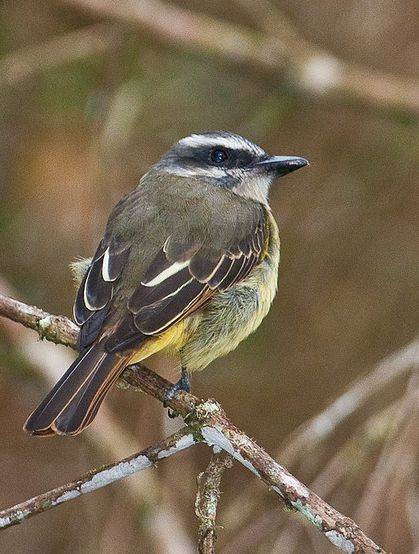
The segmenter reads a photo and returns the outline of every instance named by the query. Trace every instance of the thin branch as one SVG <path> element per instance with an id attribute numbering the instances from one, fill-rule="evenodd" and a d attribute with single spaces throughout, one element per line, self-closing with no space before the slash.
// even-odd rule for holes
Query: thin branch
<path id="1" fill-rule="evenodd" d="M 34 77 L 55 67 L 60 66 L 82 60 L 91 56 L 101 54 L 109 50 L 116 42 L 115 27 L 108 24 L 99 24 L 69 32 L 52 38 L 41 44 L 30 46 L 3 56 L 0 60 L 0 87 L 9 86 L 18 86 L 23 81 Z"/>
<path id="2" fill-rule="evenodd" d="M 403 375 L 419 368 L 419 336 L 410 343 L 381 361 L 368 373 L 349 386 L 345 392 L 315 417 L 304 423 L 291 435 L 288 443 L 281 452 L 288 465 L 293 464 L 301 452 L 314 449 L 319 443 L 324 441 L 336 430 L 339 425 L 345 421 L 370 400 L 373 395 L 381 391 L 388 385 Z"/>
<path id="3" fill-rule="evenodd" d="M 65 4 L 72 5 L 95 15 L 122 21 L 135 26 L 148 33 L 162 43 L 217 56 L 227 62 L 248 67 L 269 77 L 279 76 L 300 92 L 317 97 L 324 97 L 384 110 L 405 110 L 417 115 L 419 111 L 419 85 L 416 79 L 398 76 L 345 62 L 304 40 L 278 10 L 274 13 L 277 23 L 274 30 L 256 31 L 200 14 L 157 0 L 144 0 L 111 2 L 102 0 L 64 0 Z"/>
<path id="4" fill-rule="evenodd" d="M 302 455 L 306 458 L 321 444 L 328 440 L 341 424 L 345 422 L 358 410 L 370 401 L 372 397 L 403 376 L 419 368 L 419 337 L 416 337 L 412 342 L 378 363 L 371 371 L 351 384 L 344 393 L 331 403 L 322 411 L 295 429 L 281 447 L 276 454 L 289 467 L 295 465 Z M 233 534 L 237 530 L 243 519 L 249 519 L 263 498 L 263 492 L 252 481 L 236 497 L 230 504 L 224 514 Z"/>
<path id="5" fill-rule="evenodd" d="M 0 294 L 0 315 L 19 323 L 38 332 L 39 337 L 58 344 L 74 347 L 76 343 L 79 331 L 77 326 L 70 320 L 64 316 L 58 316 L 52 315 L 35 306 L 31 306 L 19 301 Z"/>
<path id="6" fill-rule="evenodd" d="M 65 485 L 56 488 L 0 512 L 0 529 L 4 529 L 22 522 L 22 521 L 82 495 L 93 491 L 155 465 L 157 461 L 177 453 L 197 443 L 188 427 L 185 427 L 178 432 L 170 436 L 156 445 L 119 461 L 88 472 L 76 480 Z"/>
<path id="7" fill-rule="evenodd" d="M 286 505 L 298 511 L 336 546 L 346 552 L 362 552 L 371 553 L 384 551 L 367 537 L 354 522 L 340 513 L 321 499 L 293 476 L 287 470 L 274 460 L 259 446 L 252 440 L 233 425 L 227 418 L 221 408 L 215 409 L 215 401 L 209 401 L 195 408 L 199 415 L 200 410 L 213 412 L 207 423 L 201 426 L 201 432 L 205 442 L 211 446 L 216 446 L 228 452 L 238 461 L 266 484 L 284 500 Z"/>
<path id="8" fill-rule="evenodd" d="M 395 484 L 401 481 L 409 470 L 413 476 L 417 464 L 415 463 L 417 446 L 419 415 L 419 372 L 413 374 L 408 385 L 406 393 L 394 416 L 390 436 L 385 444 L 375 468 L 369 477 L 369 481 L 363 490 L 357 510 L 358 516 L 372 528 L 377 521 L 383 521 L 386 503 Z M 402 507 L 397 506 L 398 514 Z M 414 477 L 410 483 L 414 484 Z"/>
<path id="9" fill-rule="evenodd" d="M 216 541 L 217 537 L 216 532 L 216 517 L 217 507 L 221 492 L 220 491 L 221 480 L 225 470 L 232 467 L 233 462 L 231 456 L 222 451 L 222 452 L 213 453 L 212 457 L 205 471 L 200 474 L 197 479 L 198 487 L 195 505 L 195 513 L 199 520 L 199 525 L 198 534 L 199 538 L 198 549 L 199 554 L 214 554 Z"/>
<path id="10" fill-rule="evenodd" d="M 188 424 L 188 428 L 195 442 L 204 442 L 209 445 L 225 451 L 270 487 L 286 504 L 299 512 L 337 547 L 344 552 L 384 553 L 384 550 L 367 537 L 357 525 L 325 502 L 301 483 L 231 422 L 216 401 L 210 400 L 203 402 L 189 393 L 181 392 L 167 404 L 184 417 Z M 132 365 L 123 373 L 123 380 L 126 385 L 147 393 L 162 401 L 169 382 L 146 368 L 138 365 Z M 39 332 L 39 320 L 34 316 L 39 310 L 0 295 L 0 315 L 12 316 L 15 321 L 21 321 L 28 327 L 32 321 L 33 328 Z M 57 321 L 65 327 L 66 318 L 61 317 L 56 320 L 53 316 L 43 315 L 42 335 L 46 337 L 51 336 L 57 339 L 57 335 L 53 329 L 53 321 Z M 74 327 L 67 319 L 69 334 L 62 333 L 67 339 Z"/>

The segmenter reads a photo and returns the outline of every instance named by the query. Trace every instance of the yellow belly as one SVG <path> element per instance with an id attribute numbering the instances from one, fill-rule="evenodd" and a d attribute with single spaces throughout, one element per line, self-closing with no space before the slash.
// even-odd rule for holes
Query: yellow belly
<path id="1" fill-rule="evenodd" d="M 152 337 L 141 345 L 141 347 L 138 351 L 134 352 L 129 362 L 131 364 L 140 362 L 154 354 L 164 349 L 170 350 L 177 352 L 185 342 L 187 340 L 187 336 L 185 333 L 185 325 L 187 320 L 179 322 L 157 337 Z"/>

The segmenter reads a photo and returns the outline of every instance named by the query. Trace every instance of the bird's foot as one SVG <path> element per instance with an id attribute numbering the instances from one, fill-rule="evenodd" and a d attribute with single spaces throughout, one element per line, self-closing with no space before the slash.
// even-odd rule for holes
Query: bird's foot
<path id="1" fill-rule="evenodd" d="M 190 380 L 189 375 L 186 369 L 182 368 L 182 372 L 181 377 L 178 382 L 168 387 L 165 392 L 164 397 L 163 403 L 164 407 L 168 407 L 168 402 L 174 398 L 180 391 L 190 392 L 191 388 Z M 174 418 L 178 416 L 177 412 L 173 411 L 169 409 L 168 413 L 169 417 Z"/>

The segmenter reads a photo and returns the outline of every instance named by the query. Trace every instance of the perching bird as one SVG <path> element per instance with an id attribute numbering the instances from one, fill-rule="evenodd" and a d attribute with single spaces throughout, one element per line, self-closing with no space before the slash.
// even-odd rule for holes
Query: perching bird
<path id="1" fill-rule="evenodd" d="M 79 356 L 28 419 L 24 428 L 33 435 L 77 434 L 92 422 L 106 394 L 127 366 L 140 361 L 164 348 L 180 355 L 182 378 L 166 392 L 169 399 L 180 390 L 190 390 L 189 373 L 205 368 L 214 359 L 228 353 L 257 328 L 268 312 L 276 292 L 280 245 L 277 227 L 268 204 L 268 191 L 273 180 L 308 164 L 304 158 L 287 156 L 270 157 L 263 149 L 243 137 L 228 132 L 211 132 L 192 135 L 179 141 L 143 176 L 137 188 L 122 198 L 110 215 L 105 234 L 92 258 L 75 265 L 81 280 L 74 307 L 74 318 L 80 329 L 78 342 Z"/>

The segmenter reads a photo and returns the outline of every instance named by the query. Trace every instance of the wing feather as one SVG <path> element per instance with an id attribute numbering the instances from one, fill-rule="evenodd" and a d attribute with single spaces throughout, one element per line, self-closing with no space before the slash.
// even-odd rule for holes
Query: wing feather
<path id="1" fill-rule="evenodd" d="M 199 302 L 200 298 L 204 296 L 207 285 L 193 279 L 191 279 L 182 289 L 178 294 L 173 297 L 167 298 L 160 302 L 150 306 L 144 307 L 137 315 L 134 320 L 137 327 L 141 333 L 148 335 L 155 335 L 162 332 L 185 315 L 193 305 Z"/>
<path id="2" fill-rule="evenodd" d="M 187 267 L 185 267 L 180 271 L 175 273 L 162 282 L 159 286 L 150 287 L 142 283 L 137 288 L 131 297 L 128 302 L 128 309 L 135 315 L 139 313 L 145 307 L 153 304 L 175 294 L 192 278 Z"/>
<path id="3" fill-rule="evenodd" d="M 120 248 L 108 246 L 104 253 L 102 264 L 102 276 L 103 280 L 108 282 L 113 282 L 117 280 L 120 275 L 127 260 L 129 252 L 129 248 L 125 247 Z"/>
<path id="4" fill-rule="evenodd" d="M 247 259 L 243 254 L 241 256 L 233 260 L 233 263 L 218 287 L 220 291 L 223 291 L 234 285 L 237 281 L 237 278 L 247 260 Z"/>
<path id="5" fill-rule="evenodd" d="M 191 259 L 189 263 L 189 272 L 195 279 L 202 283 L 206 283 L 214 274 L 220 265 L 222 258 L 219 252 L 215 252 L 212 250 L 203 248 L 195 255 Z"/>
<path id="6" fill-rule="evenodd" d="M 215 289 L 220 286 L 228 274 L 230 270 L 235 262 L 234 256 L 223 255 L 222 259 L 221 264 L 213 276 L 209 281 L 208 284 L 210 288 Z"/>
<path id="7" fill-rule="evenodd" d="M 104 253 L 90 265 L 84 288 L 83 301 L 88 310 L 93 311 L 102 310 L 112 297 L 113 289 L 112 282 L 104 280 L 102 271 L 104 259 Z"/>
<path id="8" fill-rule="evenodd" d="M 86 349 L 98 336 L 108 313 L 113 296 L 115 285 L 120 277 L 129 255 L 130 246 L 126 244 L 120 244 L 114 239 L 107 243 L 101 242 L 91 262 L 88 270 L 81 283 L 77 294 L 73 312 L 76 323 L 81 326 L 78 342 L 78 346 L 80 350 Z"/>

